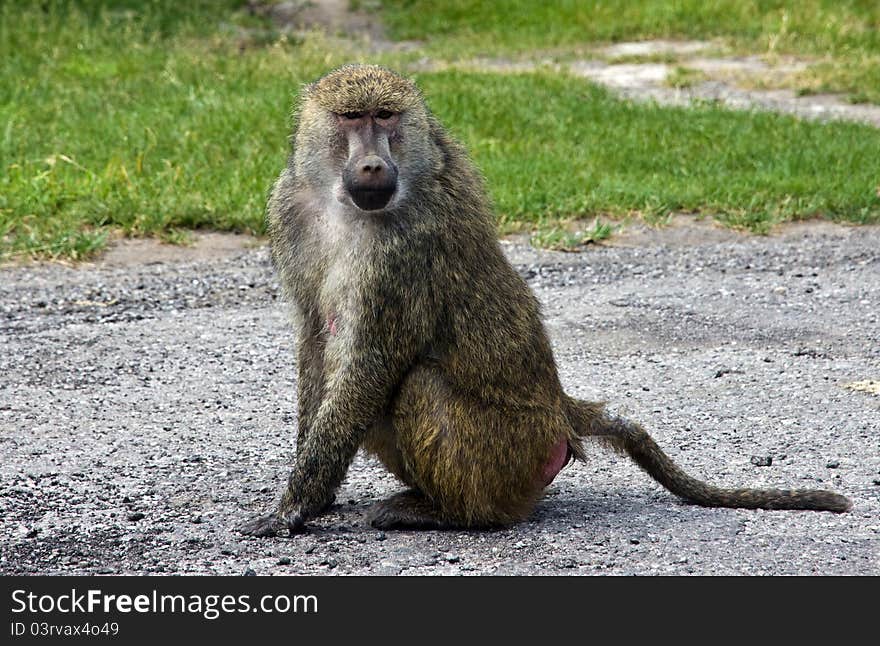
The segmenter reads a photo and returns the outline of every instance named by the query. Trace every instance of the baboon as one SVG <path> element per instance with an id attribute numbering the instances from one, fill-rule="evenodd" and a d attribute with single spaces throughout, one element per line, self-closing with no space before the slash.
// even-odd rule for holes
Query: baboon
<path id="1" fill-rule="evenodd" d="M 717 489 L 687 475 L 671 461 L 639 424 L 606 413 L 602 404 L 574 399 L 563 392 L 536 298 L 502 253 L 484 185 L 462 146 L 451 138 L 428 108 L 414 83 L 382 67 L 347 64 L 302 89 L 289 161 L 272 188 L 266 213 L 272 256 L 286 298 L 292 303 L 298 329 L 298 431 L 296 460 L 277 511 L 247 522 L 240 531 L 253 536 L 271 536 L 286 528 L 293 534 L 329 506 L 359 447 L 373 454 L 409 488 L 371 507 L 368 520 L 377 528 L 478 528 L 508 525 L 526 519 L 543 491 L 567 462 L 584 458 L 584 441 L 595 440 L 625 454 L 675 495 L 702 506 L 847 511 L 852 503 L 840 494 L 814 490 Z"/>

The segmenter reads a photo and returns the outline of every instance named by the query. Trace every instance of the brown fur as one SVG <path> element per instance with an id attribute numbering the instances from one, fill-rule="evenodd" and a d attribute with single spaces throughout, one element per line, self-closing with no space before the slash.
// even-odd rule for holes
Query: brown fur
<path id="1" fill-rule="evenodd" d="M 271 193 L 267 218 L 274 262 L 299 325 L 299 427 L 297 459 L 278 511 L 245 525 L 245 533 L 270 536 L 285 526 L 294 532 L 330 503 L 356 451 L 363 446 L 411 489 L 377 505 L 370 518 L 377 527 L 481 527 L 514 523 L 527 518 L 544 489 L 540 474 L 554 446 L 564 437 L 574 457 L 584 459 L 583 440 L 593 437 L 627 454 L 673 492 L 701 505 L 848 510 L 848 500 L 831 492 L 723 491 L 692 479 L 675 466 L 639 426 L 604 414 L 602 404 L 576 401 L 563 393 L 536 299 L 502 253 L 483 183 L 461 146 L 448 137 L 411 82 L 376 66 L 345 66 L 305 88 L 298 113 L 293 154 Z M 388 133 L 389 147 L 400 173 L 399 198 L 380 211 L 355 211 L 330 196 L 350 152 L 339 130 L 337 114 L 384 109 L 400 113 L 400 123 Z"/>

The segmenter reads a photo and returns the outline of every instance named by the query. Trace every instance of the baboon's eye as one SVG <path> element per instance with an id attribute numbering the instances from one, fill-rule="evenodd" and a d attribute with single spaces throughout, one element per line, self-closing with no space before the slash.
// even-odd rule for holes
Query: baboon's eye
<path id="1" fill-rule="evenodd" d="M 355 119 L 359 119 L 364 116 L 364 112 L 358 112 L 355 111 L 351 112 L 342 113 L 342 117 L 346 119 L 354 120 Z"/>
<path id="2" fill-rule="evenodd" d="M 381 110 L 376 113 L 375 117 L 381 120 L 385 120 L 390 118 L 395 114 L 388 110 Z"/>

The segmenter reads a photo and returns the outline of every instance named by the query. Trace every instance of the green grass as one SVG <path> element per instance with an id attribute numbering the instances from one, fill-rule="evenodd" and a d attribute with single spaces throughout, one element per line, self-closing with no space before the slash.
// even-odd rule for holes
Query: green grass
<path id="1" fill-rule="evenodd" d="M 8 2 L 0 8 L 0 254 L 81 257 L 101 247 L 109 231 L 118 229 L 130 235 L 162 233 L 171 240 L 182 239 L 169 231 L 202 227 L 260 233 L 267 188 L 286 157 L 291 100 L 300 84 L 315 77 L 336 61 L 307 43 L 254 46 L 232 24 L 231 3 L 196 2 L 189 14 L 177 13 L 171 1 L 145 3 L 141 13 L 125 10 L 126 3 L 109 3 L 101 12 L 66 3 L 48 4 L 49 11 Z"/>
<path id="2" fill-rule="evenodd" d="M 101 249 L 111 234 L 150 235 L 185 245 L 191 230 L 201 228 L 262 234 L 265 197 L 287 154 L 291 104 L 299 86 L 354 55 L 314 37 L 299 42 L 280 37 L 266 24 L 236 9 L 238 2 L 60 2 L 0 2 L 0 260 L 17 257 L 84 258 Z M 502 228 L 539 229 L 536 242 L 572 246 L 610 234 L 596 223 L 595 230 L 572 234 L 562 225 L 573 220 L 637 213 L 656 223 L 678 210 L 710 214 L 733 225 L 765 232 L 774 222 L 817 215 L 852 222 L 877 222 L 880 212 L 878 162 L 880 131 L 860 125 L 808 123 L 777 115 L 727 112 L 709 104 L 690 110 L 630 104 L 578 80 L 548 72 L 508 76 L 448 71 L 418 75 L 433 110 L 469 148 L 486 176 Z"/>
<path id="3" fill-rule="evenodd" d="M 621 3 L 604 0 L 559 0 L 552 2 L 521 2 L 517 0 L 383 0 L 384 20 L 394 38 L 420 40 L 436 57 L 463 58 L 479 55 L 527 55 L 535 50 L 554 53 L 562 57 L 587 54 L 597 43 L 660 38 L 717 40 L 739 52 L 800 55 L 817 59 L 820 63 L 794 82 L 805 91 L 847 92 L 857 99 L 880 103 L 880 3 L 875 0 L 656 0 L 629 0 Z"/>
<path id="4" fill-rule="evenodd" d="M 691 211 L 711 214 L 730 224 L 761 232 L 780 221 L 817 216 L 852 222 L 877 222 L 880 218 L 878 160 L 880 130 L 851 123 L 818 124 L 771 113 L 732 112 L 707 104 L 693 108 L 673 108 L 620 101 L 601 89 L 552 74 L 508 75 L 445 72 L 418 76 L 435 111 L 466 142 L 486 176 L 502 224 L 527 221 L 539 224 L 604 213 L 615 215 L 639 213 L 655 219 L 670 211 Z"/>
<path id="5" fill-rule="evenodd" d="M 560 251 L 575 252 L 581 250 L 584 246 L 610 238 L 614 231 L 614 227 L 610 223 L 602 222 L 598 217 L 589 228 L 585 229 L 578 227 L 573 230 L 571 226 L 558 225 L 548 225 L 540 228 L 530 236 L 530 244 L 536 247 Z"/>

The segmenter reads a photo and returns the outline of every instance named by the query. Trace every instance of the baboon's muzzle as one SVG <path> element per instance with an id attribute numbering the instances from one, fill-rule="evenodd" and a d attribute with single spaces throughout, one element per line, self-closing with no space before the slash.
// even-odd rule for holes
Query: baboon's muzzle
<path id="1" fill-rule="evenodd" d="M 372 153 L 356 160 L 351 160 L 346 166 L 343 172 L 343 182 L 345 189 L 357 207 L 367 211 L 379 210 L 385 207 L 390 201 L 397 187 L 398 170 L 392 162 Z"/>

